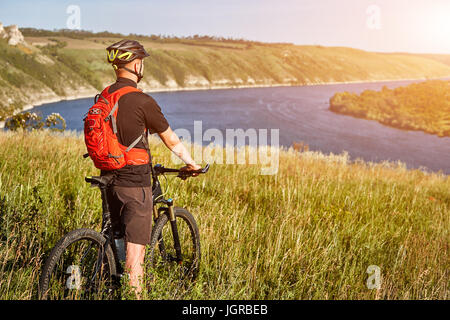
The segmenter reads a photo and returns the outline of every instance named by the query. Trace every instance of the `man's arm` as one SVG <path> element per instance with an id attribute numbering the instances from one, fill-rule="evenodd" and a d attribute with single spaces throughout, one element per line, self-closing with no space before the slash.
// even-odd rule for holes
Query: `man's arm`
<path id="1" fill-rule="evenodd" d="M 186 171 L 197 170 L 201 168 L 201 167 L 195 163 L 187 149 L 184 146 L 179 139 L 179 138 L 173 131 L 169 126 L 166 130 L 158 134 L 161 139 L 167 147 L 169 149 L 176 155 L 184 162 L 186 163 L 186 166 L 181 169 Z"/>

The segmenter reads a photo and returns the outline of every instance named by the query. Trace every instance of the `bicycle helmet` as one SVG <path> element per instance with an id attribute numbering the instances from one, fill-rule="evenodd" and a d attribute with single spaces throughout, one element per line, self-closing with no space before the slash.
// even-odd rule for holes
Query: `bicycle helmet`
<path id="1" fill-rule="evenodd" d="M 149 55 L 141 44 L 137 41 L 125 39 L 113 44 L 107 48 L 107 56 L 108 62 L 114 65 L 126 64 L 138 58 L 142 59 L 149 56 Z"/>
<path id="2" fill-rule="evenodd" d="M 107 54 L 107 61 L 116 69 L 123 68 L 128 71 L 138 76 L 138 83 L 142 78 L 142 65 L 139 73 L 136 72 L 124 67 L 124 65 L 138 58 L 143 59 L 149 56 L 149 55 L 142 45 L 137 41 L 125 39 L 117 42 L 106 48 Z"/>

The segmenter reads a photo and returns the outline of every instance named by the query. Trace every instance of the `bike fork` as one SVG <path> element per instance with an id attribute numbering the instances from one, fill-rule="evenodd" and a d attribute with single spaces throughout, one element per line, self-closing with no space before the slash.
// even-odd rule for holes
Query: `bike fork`
<path id="1" fill-rule="evenodd" d="M 160 250 L 161 254 L 166 253 L 165 248 L 162 234 L 161 232 L 158 236 L 158 246 Z M 155 226 L 159 217 L 159 213 L 156 207 L 156 205 L 154 205 L 153 208 L 153 216 Z M 163 258 L 165 260 L 167 259 L 167 255 L 164 255 Z"/>
<path id="2" fill-rule="evenodd" d="M 174 245 L 176 253 L 176 260 L 178 264 L 182 264 L 182 255 L 181 248 L 176 220 L 176 219 L 173 207 L 174 205 L 173 199 L 169 199 L 168 198 L 167 203 L 169 210 L 169 214 L 172 231 L 174 243 Z"/>

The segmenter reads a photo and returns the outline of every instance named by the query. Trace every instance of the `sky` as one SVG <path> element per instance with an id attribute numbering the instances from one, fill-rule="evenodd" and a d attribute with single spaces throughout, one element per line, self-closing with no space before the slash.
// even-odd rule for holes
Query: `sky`
<path id="1" fill-rule="evenodd" d="M 65 28 L 80 28 L 84 30 L 117 32 L 125 34 L 133 33 L 146 35 L 155 34 L 179 36 L 204 35 L 238 38 L 267 42 L 288 42 L 296 44 L 351 47 L 370 51 L 387 52 L 442 53 L 450 54 L 450 0 L 200 0 L 166 0 L 162 1 L 148 0 L 119 1 L 115 0 L 69 0 L 20 0 L 10 1 L 0 0 L 0 21 L 5 25 L 16 24 L 20 27 L 31 27 L 51 30 Z"/>

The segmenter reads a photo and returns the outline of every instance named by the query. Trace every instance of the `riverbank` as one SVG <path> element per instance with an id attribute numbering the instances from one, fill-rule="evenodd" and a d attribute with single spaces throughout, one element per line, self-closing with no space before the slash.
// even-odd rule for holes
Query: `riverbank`
<path id="1" fill-rule="evenodd" d="M 199 87 L 199 86 L 186 87 L 174 86 L 170 87 L 156 86 L 151 86 L 146 83 L 138 85 L 144 92 L 149 93 L 168 92 L 191 91 L 216 90 L 236 89 L 255 88 L 286 87 L 293 87 L 314 86 L 325 85 L 371 83 L 377 83 L 401 81 L 420 81 L 444 79 L 450 78 L 450 74 L 448 77 L 433 79 L 424 78 L 404 79 L 369 80 L 342 81 L 324 82 L 323 81 L 300 84 L 273 83 L 267 84 L 251 84 L 241 85 L 237 84 L 229 85 L 216 85 Z M 23 112 L 44 104 L 87 98 L 92 97 L 99 93 L 98 90 L 93 89 L 91 90 L 84 90 L 81 94 L 62 97 L 55 96 L 51 98 L 46 98 L 38 100 L 32 104 L 27 104 L 22 110 L 14 112 L 16 113 Z M 4 121 L 0 122 L 0 128 L 4 128 Z M 105 88 L 108 84 L 104 84 Z"/>
<path id="2" fill-rule="evenodd" d="M 144 59 L 147 83 L 142 88 L 149 92 L 243 88 L 351 83 L 393 80 L 439 78 L 450 74 L 450 66 L 434 59 L 412 55 L 374 53 L 350 48 L 256 43 L 243 41 L 233 42 L 210 39 L 187 39 L 170 41 L 143 37 L 141 42 L 151 53 L 153 59 Z M 68 35 L 50 31 L 43 33 L 27 29 L 25 36 L 28 46 L 9 46 L 5 41 L 0 41 L 0 66 L 10 66 L 1 69 L 0 76 L 5 82 L 0 93 L 0 120 L 16 111 L 43 103 L 92 96 L 102 89 L 103 84 L 108 84 L 114 81 L 114 71 L 104 61 L 104 47 L 116 40 L 114 37 L 89 35 L 73 37 Z M 91 92 L 87 96 L 72 92 L 81 87 L 90 88 Z"/>

